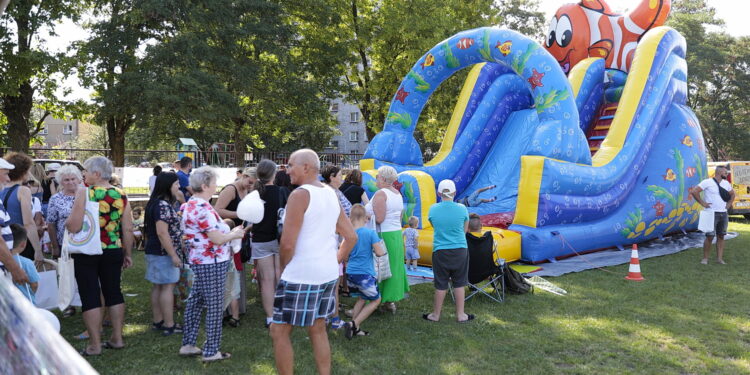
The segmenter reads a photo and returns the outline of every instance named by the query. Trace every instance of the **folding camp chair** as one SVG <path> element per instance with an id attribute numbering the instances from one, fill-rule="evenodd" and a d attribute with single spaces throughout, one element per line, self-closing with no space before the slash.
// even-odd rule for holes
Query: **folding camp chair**
<path id="1" fill-rule="evenodd" d="M 470 233 L 466 234 L 469 256 L 468 285 L 470 293 L 465 298 L 466 301 L 475 295 L 480 293 L 492 299 L 497 302 L 503 302 L 505 294 L 505 284 L 503 270 L 504 259 L 497 257 L 497 246 L 491 232 L 487 231 L 480 238 Z M 489 287 L 493 288 L 491 292 L 484 290 Z"/>

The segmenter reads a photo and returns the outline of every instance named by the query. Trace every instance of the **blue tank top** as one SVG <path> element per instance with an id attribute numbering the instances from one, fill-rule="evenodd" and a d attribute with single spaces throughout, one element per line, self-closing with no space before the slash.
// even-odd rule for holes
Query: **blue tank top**
<path id="1" fill-rule="evenodd" d="M 0 191 L 0 200 L 8 203 L 5 206 L 6 212 L 10 215 L 10 219 L 9 224 L 18 224 L 23 225 L 23 218 L 21 210 L 20 202 L 18 198 L 18 191 L 19 185 L 12 185 L 14 186 L 7 187 Z M 10 192 L 10 196 L 6 197 Z"/>

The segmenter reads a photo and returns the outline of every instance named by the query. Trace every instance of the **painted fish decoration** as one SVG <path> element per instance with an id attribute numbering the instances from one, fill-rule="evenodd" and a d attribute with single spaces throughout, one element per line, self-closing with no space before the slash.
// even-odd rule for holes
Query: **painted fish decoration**
<path id="1" fill-rule="evenodd" d="M 425 58 L 425 61 L 420 64 L 423 70 L 425 67 L 429 67 L 434 65 L 435 60 L 434 56 L 430 53 L 429 52 Z"/>
<path id="2" fill-rule="evenodd" d="M 692 147 L 693 146 L 693 142 L 690 136 L 686 134 L 682 140 L 682 144 L 688 146 L 688 147 Z"/>
<path id="3" fill-rule="evenodd" d="M 674 171 L 670 168 L 668 168 L 665 175 L 662 175 L 665 181 L 669 181 L 671 182 L 676 180 L 676 175 Z"/>
<path id="4" fill-rule="evenodd" d="M 696 172 L 696 168 L 694 167 L 689 167 L 685 169 L 685 174 L 687 177 L 691 177 L 695 176 Z"/>
<path id="5" fill-rule="evenodd" d="M 599 57 L 604 59 L 607 68 L 629 71 L 637 43 L 646 32 L 655 27 L 663 25 L 671 8 L 671 0 L 641 0 L 634 10 L 625 15 L 615 14 L 604 0 L 582 0 L 576 4 L 566 4 L 559 8 L 550 21 L 545 46 L 548 51 L 555 57 L 566 74 L 579 62 L 588 57 Z"/>
<path id="6" fill-rule="evenodd" d="M 470 38 L 462 38 L 457 42 L 456 47 L 460 49 L 467 49 L 474 45 L 474 39 Z"/>
<path id="7" fill-rule="evenodd" d="M 503 56 L 507 56 L 511 52 L 512 42 L 511 40 L 508 40 L 503 43 L 502 44 L 498 41 L 495 47 L 498 49 Z"/>

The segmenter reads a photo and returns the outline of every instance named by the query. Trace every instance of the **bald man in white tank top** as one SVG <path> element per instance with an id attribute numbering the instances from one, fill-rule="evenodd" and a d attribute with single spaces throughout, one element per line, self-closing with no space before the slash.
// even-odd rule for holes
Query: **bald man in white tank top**
<path id="1" fill-rule="evenodd" d="M 300 186 L 289 196 L 280 247 L 281 277 L 274 296 L 273 320 L 270 328 L 273 341 L 277 371 L 283 375 L 293 373 L 293 352 L 290 336 L 293 326 L 307 327 L 314 353 L 318 374 L 331 374 L 331 354 L 324 320 L 333 313 L 336 306 L 335 287 L 338 276 L 338 263 L 347 258 L 357 240 L 357 235 L 345 214 L 334 191 L 330 187 L 322 185 L 318 179 L 320 164 L 318 156 L 313 150 L 304 149 L 294 152 L 290 157 L 287 168 L 292 184 Z M 339 246 L 336 239 L 336 232 L 344 238 Z"/>

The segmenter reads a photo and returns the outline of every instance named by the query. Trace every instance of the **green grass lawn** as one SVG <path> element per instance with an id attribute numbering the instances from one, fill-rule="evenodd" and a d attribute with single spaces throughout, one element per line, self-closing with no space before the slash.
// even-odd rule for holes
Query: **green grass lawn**
<path id="1" fill-rule="evenodd" d="M 735 218 L 730 224 L 730 230 L 739 232 L 741 236 L 727 242 L 725 259 L 729 265 L 700 265 L 701 249 L 690 249 L 677 254 L 640 261 L 645 282 L 624 281 L 629 265 L 606 268 L 614 273 L 593 270 L 548 279 L 568 291 L 567 297 L 539 291 L 532 295 L 511 296 L 501 305 L 484 298 L 469 300 L 466 310 L 477 315 L 477 320 L 469 324 L 456 324 L 452 303 L 447 302 L 442 321 L 438 323 L 423 322 L 420 315 L 431 308 L 433 289 L 431 283 L 414 286 L 409 298 L 398 305 L 398 314 L 376 313 L 363 326 L 373 334 L 347 341 L 341 332 L 330 332 L 334 374 L 488 374 L 492 373 L 557 374 L 729 374 L 750 373 L 750 294 L 747 281 L 750 241 L 750 223 Z M 151 319 L 148 298 L 150 286 L 144 279 L 143 252 L 135 255 L 135 267 L 124 273 L 123 292 L 138 296 L 126 297 L 127 309 L 125 335 L 127 349 L 106 350 L 102 356 L 90 358 L 91 364 L 103 374 L 169 374 L 230 373 L 275 374 L 272 344 L 265 328 L 255 285 L 248 292 L 248 312 L 239 328 L 224 327 L 222 349 L 234 354 L 230 360 L 204 365 L 197 358 L 179 358 L 180 335 L 166 338 L 148 330 Z M 315 373 L 309 340 L 301 329 L 293 335 L 296 356 L 295 371 L 300 374 Z M 62 320 L 62 334 L 78 349 L 84 345 L 70 338 L 84 328 L 78 314 Z M 350 306 L 354 300 L 343 299 Z"/>

